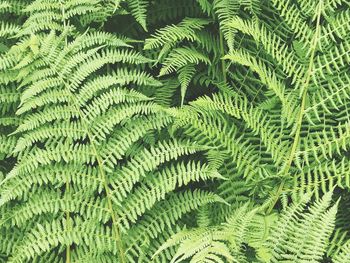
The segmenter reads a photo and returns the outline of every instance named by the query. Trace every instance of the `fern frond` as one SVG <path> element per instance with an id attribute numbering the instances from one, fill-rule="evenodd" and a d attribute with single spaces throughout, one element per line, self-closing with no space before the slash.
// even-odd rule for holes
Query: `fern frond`
<path id="1" fill-rule="evenodd" d="M 272 3 L 276 8 L 281 16 L 282 16 L 297 38 L 299 38 L 303 45 L 310 45 L 313 34 L 313 30 L 309 26 L 307 22 L 307 17 L 299 10 L 297 6 L 289 1 L 281 1 L 273 0 Z M 307 1 L 302 1 L 301 5 L 304 10 L 315 10 L 316 6 L 311 7 L 306 5 L 308 5 Z"/>
<path id="2" fill-rule="evenodd" d="M 305 214 L 301 213 L 306 205 L 302 203 L 286 210 L 273 231 L 271 235 L 270 247 L 272 257 L 270 262 L 278 262 L 281 260 L 295 260 L 293 261 L 307 260 L 311 262 L 319 262 L 325 252 L 326 246 L 331 234 L 333 231 L 337 209 L 337 204 L 330 206 L 332 194 L 332 191 L 324 195 L 321 201 L 317 202 L 311 207 L 309 209 L 309 213 Z"/>
<path id="3" fill-rule="evenodd" d="M 156 202 L 164 199 L 166 194 L 173 191 L 177 188 L 187 184 L 191 181 L 207 180 L 217 178 L 222 178 L 218 172 L 212 168 L 198 163 L 190 162 L 186 164 L 182 163 L 171 166 L 158 173 L 152 174 L 152 177 L 149 176 L 143 181 L 141 185 L 134 190 L 132 194 L 129 195 L 127 200 L 121 204 L 120 215 L 119 217 L 123 224 L 127 229 L 129 226 L 129 221 L 135 223 L 139 216 L 141 216 L 145 211 L 150 209 L 154 204 Z"/>
<path id="4" fill-rule="evenodd" d="M 116 254 L 116 250 L 115 244 L 110 237 L 111 232 L 111 228 L 105 228 L 97 227 L 88 222 L 83 222 L 81 218 L 78 217 L 73 220 L 72 224 L 76 226 L 69 230 L 65 230 L 65 227 L 68 221 L 64 220 L 49 222 L 44 223 L 46 224 L 39 224 L 33 229 L 27 235 L 20 244 L 14 248 L 14 251 L 21 251 L 21 253 L 15 253 L 9 260 L 9 262 L 21 262 L 25 260 L 29 260 L 35 256 L 33 255 L 39 255 L 50 250 L 50 248 L 59 246 L 60 244 L 65 245 L 73 244 L 73 242 L 79 243 L 83 243 L 89 246 L 95 246 L 95 249 L 101 248 L 104 249 L 108 248 Z"/>
<path id="5" fill-rule="evenodd" d="M 199 64 L 201 62 L 205 64 L 210 64 L 210 60 L 206 56 L 192 48 L 186 47 L 182 48 L 176 48 L 172 50 L 172 51 L 167 57 L 163 63 L 163 65 L 160 71 L 159 76 L 161 76 L 169 74 L 179 69 L 184 66 L 185 66 L 189 63 L 195 64 Z"/>
<path id="6" fill-rule="evenodd" d="M 131 10 L 131 13 L 136 20 L 142 27 L 145 31 L 147 31 L 147 27 L 146 22 L 147 13 L 148 1 L 142 0 L 128 0 L 128 4 Z"/>
<path id="7" fill-rule="evenodd" d="M 153 147 L 149 149 L 145 149 L 139 153 L 124 166 L 120 170 L 116 172 L 117 176 L 115 177 L 118 179 L 113 180 L 112 185 L 112 191 L 117 201 L 121 201 L 125 198 L 127 194 L 133 187 L 135 183 L 139 181 L 143 177 L 145 177 L 147 172 L 149 172 L 153 170 L 161 164 L 177 158 L 183 155 L 193 154 L 194 153 L 205 149 L 205 147 L 201 146 L 189 141 L 184 141 L 172 140 L 161 143 L 156 147 Z"/>
<path id="8" fill-rule="evenodd" d="M 205 191 L 196 190 L 194 191 L 188 191 L 172 194 L 165 200 L 158 203 L 147 213 L 143 216 L 138 225 L 130 229 L 131 237 L 130 249 L 135 255 L 139 255 L 140 251 L 143 251 L 143 245 L 145 240 L 153 240 L 156 238 L 167 229 L 175 225 L 179 218 L 184 214 L 194 210 L 201 206 L 211 203 L 224 202 L 219 196 Z"/>
<path id="9" fill-rule="evenodd" d="M 347 244 L 343 246 L 341 250 L 338 254 L 334 256 L 333 261 L 335 263 L 337 263 L 346 262 L 350 260 L 350 252 L 349 243 L 347 243 Z"/>
<path id="10" fill-rule="evenodd" d="M 210 21 L 205 19 L 190 18 L 186 18 L 176 25 L 167 26 L 161 29 L 157 30 L 155 34 L 153 34 L 151 38 L 146 39 L 144 47 L 145 50 L 158 48 L 165 45 L 169 46 L 173 46 L 177 43 L 183 41 L 183 40 L 192 41 L 198 40 L 197 33 L 206 25 L 210 23 Z"/>
<path id="11" fill-rule="evenodd" d="M 270 32 L 263 26 L 254 21 L 241 19 L 241 18 L 236 17 L 230 21 L 229 26 L 245 34 L 252 36 L 257 43 L 261 43 L 264 48 L 268 54 L 272 56 L 294 82 L 301 82 L 304 76 L 305 69 L 304 65 L 300 63 L 295 52 L 288 47 L 281 37 Z"/>
<path id="12" fill-rule="evenodd" d="M 179 69 L 179 76 L 178 76 L 181 87 L 181 105 L 183 105 L 186 93 L 186 91 L 196 71 L 195 70 L 194 66 L 195 65 L 189 64 Z"/>

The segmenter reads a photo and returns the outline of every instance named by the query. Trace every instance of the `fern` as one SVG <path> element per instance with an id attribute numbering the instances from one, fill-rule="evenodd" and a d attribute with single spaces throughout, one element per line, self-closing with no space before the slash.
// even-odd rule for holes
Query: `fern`
<path id="1" fill-rule="evenodd" d="M 17 47 L 25 52 L 19 57 L 15 68 L 22 93 L 16 115 L 22 116 L 22 122 L 13 133 L 20 137 L 13 151 L 21 154 L 15 166 L 8 174 L 2 185 L 4 190 L 1 194 L 2 208 L 15 206 L 14 214 L 5 214 L 1 224 L 6 229 L 8 225 L 22 229 L 23 235 L 13 247 L 9 261 L 18 262 L 30 260 L 61 247 L 59 254 L 65 251 L 66 261 L 77 257 L 74 253 L 90 252 L 93 238 L 89 241 L 84 233 L 95 232 L 100 244 L 93 249 L 96 255 L 107 253 L 111 256 L 116 255 L 122 263 L 128 256 L 121 238 L 121 230 L 125 234 L 138 217 L 153 209 L 156 203 L 165 199 L 168 193 L 174 191 L 177 187 L 199 179 L 221 178 L 215 170 L 204 171 L 210 167 L 203 165 L 204 172 L 195 163 L 186 165 L 187 169 L 182 176 L 171 169 L 163 173 L 159 171 L 159 180 L 152 190 L 148 189 L 150 183 L 147 174 L 156 172 L 160 164 L 178 159 L 182 155 L 191 154 L 202 149 L 186 141 L 172 140 L 168 142 L 157 135 L 165 125 L 172 121 L 161 107 L 152 102 L 152 99 L 131 87 L 157 87 L 161 84 L 148 74 L 140 70 L 137 65 L 151 61 L 135 51 L 131 51 L 124 41 L 106 33 L 87 33 L 76 35 L 72 41 L 67 40 L 71 34 L 67 27 L 62 29 L 61 35 L 53 31 L 45 35 L 32 35 Z M 149 143 L 144 137 L 151 132 L 155 133 L 156 141 Z M 29 7 L 42 10 L 51 9 L 43 3 Z M 144 149 L 134 156 L 133 147 L 139 148 L 143 144 Z M 184 213 L 189 210 L 182 206 L 176 213 Z M 17 188 L 17 183 L 26 181 L 25 187 Z M 37 173 L 40 179 L 26 176 L 32 173 Z M 125 69 L 124 64 L 136 66 L 130 70 Z M 177 163 L 175 167 L 182 170 L 184 163 Z M 186 194 L 186 201 L 196 197 Z M 168 184 L 175 182 L 174 186 L 168 190 Z M 116 209 L 122 203 L 124 210 Z M 94 228 L 95 223 L 99 222 L 100 227 Z M 31 76 L 28 72 L 38 72 Z M 54 175 L 66 174 L 58 178 Z M 33 225 L 28 230 L 25 225 Z M 77 245 L 82 248 L 73 249 Z M 137 183 L 142 185 L 133 187 Z"/>
<path id="2" fill-rule="evenodd" d="M 147 14 L 148 1 L 142 0 L 129 0 L 129 6 L 131 10 L 131 14 L 135 17 L 136 21 L 142 26 L 144 30 L 147 30 L 146 20 Z"/>
<path id="3" fill-rule="evenodd" d="M 109 262 L 113 263 L 146 262 L 271 262 L 349 262 L 349 139 L 350 135 L 349 122 L 349 2 L 341 0 L 239 0 L 161 0 L 157 1 L 141 0 L 33 0 L 0 0 L 0 262 Z"/>

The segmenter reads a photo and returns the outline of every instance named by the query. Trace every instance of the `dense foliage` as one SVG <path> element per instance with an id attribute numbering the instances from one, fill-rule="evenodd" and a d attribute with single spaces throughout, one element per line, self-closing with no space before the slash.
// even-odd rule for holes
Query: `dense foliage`
<path id="1" fill-rule="evenodd" d="M 239 262 L 296 262 L 350 262 L 350 156 L 350 3 L 345 0 L 29 0 L 0 0 L 0 262 L 68 262 L 80 263 L 97 262 Z"/>

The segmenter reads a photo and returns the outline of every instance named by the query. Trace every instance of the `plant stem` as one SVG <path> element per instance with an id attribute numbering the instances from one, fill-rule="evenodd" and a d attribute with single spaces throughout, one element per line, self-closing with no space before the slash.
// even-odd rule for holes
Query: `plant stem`
<path id="1" fill-rule="evenodd" d="M 70 212 L 68 211 L 66 211 L 66 228 L 68 233 L 71 229 L 71 223 Z M 66 263 L 70 263 L 71 261 L 71 252 L 70 245 L 68 245 L 66 249 Z M 68 195 L 69 195 L 70 187 L 68 180 L 67 179 L 66 186 L 66 190 L 65 194 Z"/>
<path id="2" fill-rule="evenodd" d="M 318 8 L 318 12 L 317 17 L 315 33 L 312 40 L 310 58 L 308 67 L 303 84 L 301 88 L 302 94 L 302 98 L 299 112 L 296 124 L 295 134 L 290 152 L 289 157 L 286 164 L 283 169 L 281 174 L 284 175 L 288 173 L 290 169 L 295 156 L 296 151 L 299 145 L 300 140 L 300 136 L 304 114 L 307 96 L 308 89 L 311 78 L 314 62 L 315 53 L 320 33 L 320 26 L 321 8 L 324 0 L 320 0 Z M 279 197 L 283 191 L 283 188 L 286 182 L 285 178 L 280 184 L 273 200 L 267 211 L 268 215 L 271 212 L 275 205 L 278 201 Z"/>
<path id="3" fill-rule="evenodd" d="M 121 263 L 127 263 L 122 242 L 121 237 L 119 230 L 116 214 L 113 209 L 113 205 L 111 200 L 110 191 L 108 184 L 106 175 L 103 167 L 103 163 L 102 159 L 99 155 L 94 141 L 94 138 L 90 132 L 88 123 L 81 110 L 74 96 L 68 87 L 68 85 L 61 73 L 56 71 L 57 74 L 62 81 L 66 89 L 70 95 L 71 100 L 73 105 L 71 105 L 78 114 L 81 120 L 85 130 L 98 164 L 99 173 L 102 178 L 106 194 L 108 209 L 109 209 L 112 221 L 112 230 L 114 234 L 118 251 L 118 256 Z M 68 246 L 66 250 L 66 263 L 70 263 L 70 246 Z M 64 28 L 66 28 L 65 13 L 63 6 L 62 7 L 62 12 Z M 69 212 L 66 212 L 67 222 L 67 226 L 70 221 L 70 216 Z M 68 44 L 67 37 L 65 39 L 65 46 L 69 45 Z M 109 65 L 107 65 L 107 71 L 110 71 Z M 68 185 L 68 191 L 69 189 L 69 182 Z"/>
<path id="4" fill-rule="evenodd" d="M 66 226 L 67 232 L 69 232 L 71 228 L 71 220 L 70 213 L 67 208 L 66 215 Z M 67 245 L 66 250 L 66 263 L 70 263 L 71 261 L 71 249 L 70 245 Z M 62 20 L 64 28 L 64 30 L 66 29 L 67 23 L 66 25 L 65 14 L 65 9 L 63 4 L 61 1 L 62 16 Z M 70 184 L 68 178 L 66 182 L 65 196 L 67 196 L 69 197 L 70 188 Z M 68 42 L 67 36 L 65 36 L 65 46 L 67 46 Z"/>

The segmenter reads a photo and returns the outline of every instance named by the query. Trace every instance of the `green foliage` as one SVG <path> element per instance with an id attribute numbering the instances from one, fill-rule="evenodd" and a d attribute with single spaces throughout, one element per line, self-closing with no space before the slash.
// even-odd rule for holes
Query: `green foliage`
<path id="1" fill-rule="evenodd" d="M 271 0 L 103 0 L 5 0 L 0 2 L 0 262 L 75 262 L 148 262 L 223 262 L 253 263 L 296 262 L 342 263 L 350 261 L 349 189 L 350 185 L 349 158 L 350 119 L 349 36 L 350 9 L 347 0 Z"/>

